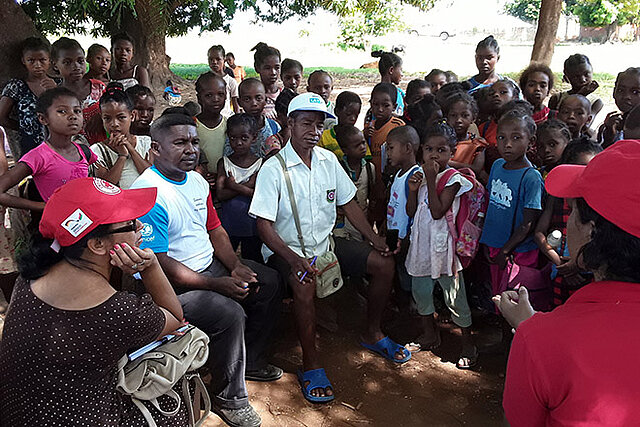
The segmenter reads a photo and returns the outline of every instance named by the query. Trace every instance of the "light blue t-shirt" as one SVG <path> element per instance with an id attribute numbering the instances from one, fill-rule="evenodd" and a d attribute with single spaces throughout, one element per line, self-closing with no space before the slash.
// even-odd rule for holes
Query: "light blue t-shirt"
<path id="1" fill-rule="evenodd" d="M 523 223 L 523 212 L 525 208 L 541 210 L 544 185 L 542 177 L 538 171 L 532 167 L 513 170 L 504 169 L 505 159 L 498 159 L 492 166 L 487 187 L 489 198 L 489 203 L 482 234 L 480 242 L 494 248 L 501 248 L 510 238 L 513 231 Z M 538 248 L 531 235 L 516 248 L 514 252 L 525 252 Z M 513 225 L 515 208 L 515 224 Z"/>

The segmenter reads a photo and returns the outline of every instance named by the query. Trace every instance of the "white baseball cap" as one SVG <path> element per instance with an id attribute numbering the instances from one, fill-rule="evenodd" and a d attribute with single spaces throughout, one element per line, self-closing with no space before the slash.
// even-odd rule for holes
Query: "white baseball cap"
<path id="1" fill-rule="evenodd" d="M 336 117 L 327 110 L 327 106 L 323 98 L 312 92 L 308 92 L 296 96 L 290 101 L 288 109 L 288 116 L 295 111 L 316 111 L 324 113 L 326 117 L 335 119 Z"/>

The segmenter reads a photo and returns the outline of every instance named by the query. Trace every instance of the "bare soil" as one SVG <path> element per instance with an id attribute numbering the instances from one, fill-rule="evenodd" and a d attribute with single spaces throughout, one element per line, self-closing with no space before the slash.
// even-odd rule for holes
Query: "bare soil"
<path id="1" fill-rule="evenodd" d="M 352 287 L 347 287 L 322 304 L 321 310 L 326 313 L 336 309 L 338 330 L 333 332 L 318 327 L 318 344 L 327 374 L 335 389 L 336 399 L 329 404 L 311 404 L 302 397 L 296 374 L 302 363 L 301 350 L 295 332 L 292 313 L 285 313 L 281 320 L 272 363 L 286 370 L 283 379 L 269 383 L 248 382 L 248 389 L 251 403 L 261 415 L 264 426 L 456 426 L 461 425 L 480 426 L 499 425 L 503 417 L 501 402 L 506 356 L 502 354 L 481 354 L 477 368 L 472 371 L 463 371 L 454 367 L 460 352 L 459 332 L 450 326 L 442 324 L 442 346 L 434 352 L 414 353 L 410 361 L 402 365 L 396 365 L 359 346 L 359 332 L 365 318 L 365 306 Z M 389 310 L 385 322 L 385 332 L 399 343 L 410 342 L 417 334 L 416 326 L 418 319 L 400 315 Z M 474 336 L 478 347 L 484 347 L 499 340 L 499 332 L 475 314 L 474 319 Z M 213 413 L 203 425 L 209 427 L 226 425 Z"/>

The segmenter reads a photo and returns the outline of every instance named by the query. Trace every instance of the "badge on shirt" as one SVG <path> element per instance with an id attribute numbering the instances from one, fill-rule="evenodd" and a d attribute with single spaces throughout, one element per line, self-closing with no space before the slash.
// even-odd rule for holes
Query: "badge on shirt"
<path id="1" fill-rule="evenodd" d="M 326 199 L 327 197 L 327 202 L 332 203 L 335 201 L 335 189 L 331 189 L 333 190 L 327 190 L 327 194 Z"/>

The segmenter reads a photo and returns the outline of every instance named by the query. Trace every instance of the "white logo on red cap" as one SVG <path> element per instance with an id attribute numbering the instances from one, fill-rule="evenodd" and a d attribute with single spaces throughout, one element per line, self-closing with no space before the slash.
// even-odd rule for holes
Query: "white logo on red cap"
<path id="1" fill-rule="evenodd" d="M 90 226 L 93 222 L 82 210 L 77 209 L 60 224 L 65 229 L 74 237 L 78 236 Z"/>
<path id="2" fill-rule="evenodd" d="M 93 181 L 95 188 L 102 193 L 108 195 L 115 195 L 120 193 L 121 189 L 117 186 L 106 181 L 98 178 L 94 178 Z"/>

